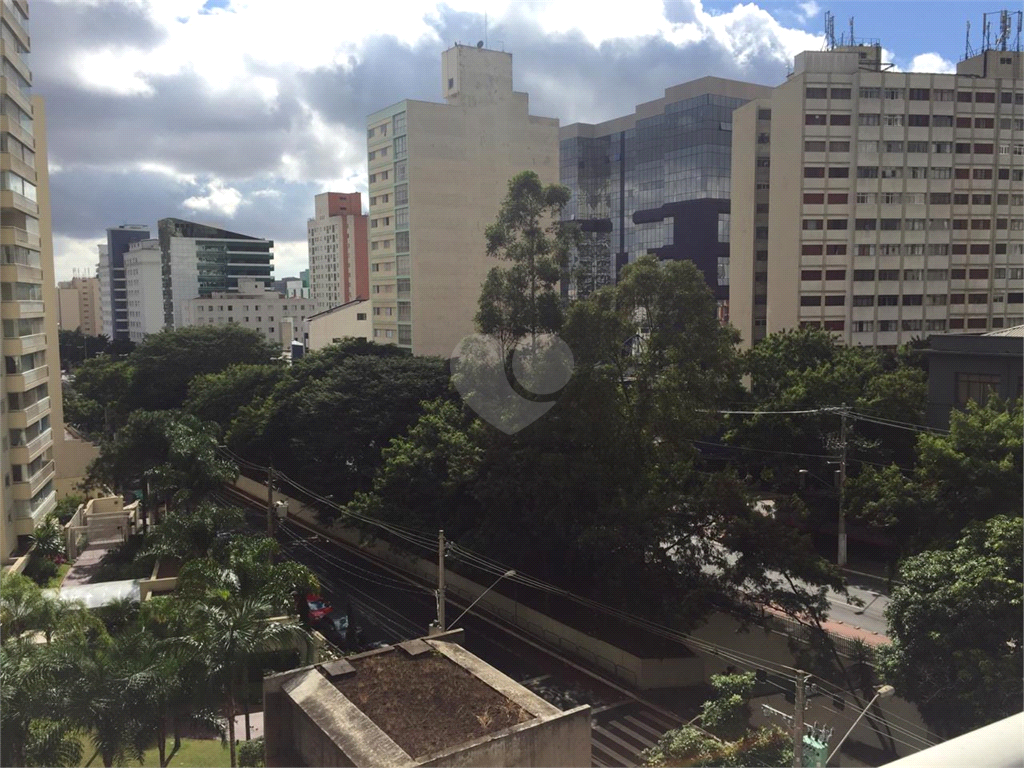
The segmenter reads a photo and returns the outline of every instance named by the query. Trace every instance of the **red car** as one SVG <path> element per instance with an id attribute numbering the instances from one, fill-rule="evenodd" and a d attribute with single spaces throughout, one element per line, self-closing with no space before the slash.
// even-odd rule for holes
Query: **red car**
<path id="1" fill-rule="evenodd" d="M 329 615 L 332 611 L 332 606 L 328 603 L 318 594 L 309 593 L 303 597 L 299 596 L 297 600 L 300 615 L 310 624 L 316 624 Z"/>

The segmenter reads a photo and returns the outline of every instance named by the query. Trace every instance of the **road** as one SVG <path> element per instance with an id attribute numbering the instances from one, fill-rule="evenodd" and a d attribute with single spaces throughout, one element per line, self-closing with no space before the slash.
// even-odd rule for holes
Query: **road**
<path id="1" fill-rule="evenodd" d="M 493 618 L 473 613 L 466 614 L 458 623 L 465 631 L 465 648 L 563 710 L 583 703 L 592 705 L 592 753 L 594 766 L 635 766 L 640 763 L 639 752 L 654 745 L 664 732 L 682 724 L 683 718 L 669 710 L 646 701 L 612 681 L 555 652 Z M 426 635 L 429 623 L 436 618 L 436 603 L 432 587 L 410 578 L 357 549 L 321 536 L 290 519 L 279 524 L 278 537 L 283 555 L 309 567 L 319 578 L 326 598 L 340 611 L 350 602 L 366 642 L 376 640 L 391 644 Z M 265 531 L 265 514 L 261 503 L 248 496 L 224 493 L 223 501 L 245 508 L 252 528 Z M 448 600 L 447 609 L 450 621 L 461 614 L 466 605 Z"/>

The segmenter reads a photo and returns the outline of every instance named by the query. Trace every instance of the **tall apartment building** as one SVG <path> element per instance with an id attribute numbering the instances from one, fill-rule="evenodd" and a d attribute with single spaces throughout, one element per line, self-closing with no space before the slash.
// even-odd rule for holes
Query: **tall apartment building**
<path id="1" fill-rule="evenodd" d="M 242 278 L 236 288 L 226 291 L 213 291 L 208 295 L 183 301 L 181 326 L 236 324 L 258 332 L 266 337 L 267 341 L 289 348 L 292 341 L 302 341 L 303 329 L 307 317 L 314 314 L 314 300 L 296 296 L 288 296 L 266 287 L 262 281 Z"/>
<path id="2" fill-rule="evenodd" d="M 174 218 L 168 218 L 158 221 L 158 237 L 161 254 L 164 325 L 169 328 L 182 327 L 184 302 L 197 297 L 209 297 L 215 292 L 237 290 L 242 280 L 256 281 L 265 287 L 270 287 L 272 280 L 273 241 L 234 232 L 211 226 Z"/>
<path id="3" fill-rule="evenodd" d="M 164 328 L 164 313 L 161 251 L 159 239 L 148 239 L 132 242 L 124 258 L 129 332 L 128 337 L 131 342 L 138 344 L 149 334 L 157 333 Z"/>
<path id="4" fill-rule="evenodd" d="M 979 332 L 1020 324 L 1024 318 L 1024 91 L 1021 52 L 988 50 L 958 63 L 956 75 L 894 72 L 882 62 L 879 42 L 798 54 L 794 73 L 768 97 L 739 108 L 733 119 L 732 216 L 730 277 L 731 317 L 747 345 L 773 331 L 816 326 L 835 332 L 846 343 L 891 347 L 931 333 L 961 330 Z"/>
<path id="5" fill-rule="evenodd" d="M 61 329 L 71 331 L 78 330 L 86 336 L 99 336 L 103 331 L 101 312 L 100 283 L 99 278 L 75 276 L 72 280 L 58 283 L 59 324 Z"/>
<path id="6" fill-rule="evenodd" d="M 446 103 L 405 100 L 368 116 L 369 212 L 369 281 L 374 341 L 397 344 L 417 355 L 449 356 L 464 337 L 475 332 L 474 319 L 481 287 L 489 269 L 500 262 L 487 258 L 484 231 L 496 218 L 510 178 L 523 171 L 534 170 L 545 184 L 558 182 L 558 120 L 530 115 L 528 94 L 512 91 L 512 54 L 458 45 L 442 53 L 442 91 Z"/>
<path id="7" fill-rule="evenodd" d="M 0 483 L 0 561 L 7 563 L 18 548 L 18 538 L 32 533 L 36 524 L 55 508 L 55 433 L 59 442 L 63 434 L 57 325 L 58 309 L 53 263 L 44 106 L 41 98 L 29 94 L 31 73 L 25 60 L 31 43 L 27 32 L 28 4 L 23 0 L 8 0 L 0 5 L 0 58 L 4 59 L 0 79 L 0 163 L 3 169 L 0 196 L 0 307 L 4 364 L 0 372 L 0 443 L 0 463 L 4 482 Z"/>
<path id="8" fill-rule="evenodd" d="M 100 305 L 99 313 L 101 330 L 101 334 L 111 338 L 113 333 L 113 320 L 111 292 L 109 282 L 104 276 L 109 274 L 109 256 L 106 242 L 97 244 L 98 253 L 97 278 L 99 283 Z"/>
<path id="9" fill-rule="evenodd" d="M 309 260 L 309 275 L 310 291 L 318 311 L 345 304 L 357 298 L 367 298 L 369 293 L 367 228 L 368 218 L 362 213 L 361 194 L 357 192 L 349 193 L 326 192 L 315 196 L 315 216 L 307 221 Z"/>
<path id="10" fill-rule="evenodd" d="M 150 238 L 150 229 L 144 225 L 122 225 L 107 229 L 107 241 L 105 251 L 101 248 L 99 280 L 104 283 L 108 302 L 104 304 L 104 322 L 110 339 L 127 340 L 129 336 L 128 303 L 124 259 L 132 243 Z"/>
<path id="11" fill-rule="evenodd" d="M 573 193 L 562 219 L 578 221 L 588 244 L 573 256 L 572 269 L 585 275 L 562 288 L 565 293 L 581 297 L 600 286 L 614 281 L 620 267 L 642 255 L 653 254 L 664 260 L 692 260 L 703 273 L 720 304 L 720 315 L 727 319 L 732 126 L 732 111 L 752 99 L 768 98 L 772 88 L 708 76 L 667 89 L 663 98 L 638 105 L 634 113 L 595 125 L 579 123 L 564 126 L 560 132 L 560 179 Z"/>

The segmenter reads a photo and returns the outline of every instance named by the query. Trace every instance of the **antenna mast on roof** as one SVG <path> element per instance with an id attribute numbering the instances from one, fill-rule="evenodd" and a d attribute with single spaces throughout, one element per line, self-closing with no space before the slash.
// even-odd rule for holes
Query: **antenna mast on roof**
<path id="1" fill-rule="evenodd" d="M 983 18 L 982 45 L 982 52 L 985 52 L 991 49 L 990 32 L 990 23 L 988 19 L 989 13 L 984 13 Z"/>
<path id="2" fill-rule="evenodd" d="M 1000 28 L 999 35 L 996 42 L 1000 50 L 1006 52 L 1011 32 L 1011 24 L 1009 11 L 1004 9 L 1000 11 Z"/>
<path id="3" fill-rule="evenodd" d="M 834 16 L 831 11 L 825 11 L 825 45 L 827 50 L 833 50 L 836 46 L 834 26 Z"/>
<path id="4" fill-rule="evenodd" d="M 849 19 L 850 36 L 850 40 L 849 44 L 852 46 L 856 45 L 855 41 L 854 28 L 854 18 L 852 15 Z"/>
<path id="5" fill-rule="evenodd" d="M 971 24 L 969 20 L 966 23 L 965 51 L 964 56 L 965 60 L 972 57 L 974 53 L 970 43 L 970 38 Z"/>

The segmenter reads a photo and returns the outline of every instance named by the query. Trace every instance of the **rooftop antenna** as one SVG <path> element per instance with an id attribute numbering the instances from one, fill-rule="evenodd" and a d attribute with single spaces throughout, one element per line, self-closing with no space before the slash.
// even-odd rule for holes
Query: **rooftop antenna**
<path id="1" fill-rule="evenodd" d="M 836 46 L 834 24 L 834 16 L 831 11 L 825 11 L 825 44 L 828 50 L 833 50 Z"/>
<path id="2" fill-rule="evenodd" d="M 849 19 L 850 36 L 850 40 L 849 44 L 852 46 L 856 45 L 855 41 L 854 30 L 854 18 L 852 15 Z"/>
<path id="3" fill-rule="evenodd" d="M 1014 46 L 1014 50 L 1019 53 L 1021 50 L 1021 45 L 1022 25 L 1024 25 L 1024 11 L 1019 10 L 1016 12 L 1017 22 L 1016 33 Z"/>
<path id="4" fill-rule="evenodd" d="M 989 13 L 983 14 L 982 52 L 985 52 L 989 50 L 991 46 L 990 41 L 990 23 L 988 19 Z"/>
<path id="5" fill-rule="evenodd" d="M 969 20 L 966 23 L 966 28 L 965 49 L 964 58 L 965 60 L 972 57 L 974 54 L 970 42 L 970 38 L 971 24 Z"/>
<path id="6" fill-rule="evenodd" d="M 1000 31 L 996 42 L 1000 50 L 1006 52 L 1011 31 L 1010 11 L 1004 9 L 1000 11 Z"/>

